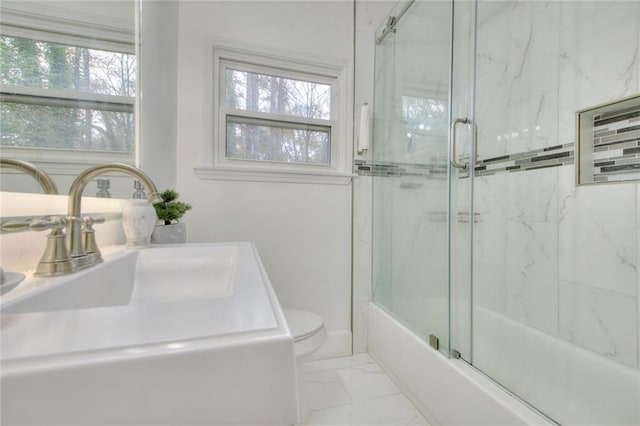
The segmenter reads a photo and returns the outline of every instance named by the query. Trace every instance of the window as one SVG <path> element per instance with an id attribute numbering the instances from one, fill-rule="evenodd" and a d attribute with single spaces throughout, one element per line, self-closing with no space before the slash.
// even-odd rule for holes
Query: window
<path id="1" fill-rule="evenodd" d="M 2 35 L 0 39 L 0 75 L 2 83 L 0 94 L 0 120 L 2 127 L 0 142 L 3 148 L 27 148 L 129 153 L 133 163 L 135 146 L 135 130 L 134 109 L 136 74 L 136 57 L 131 54 L 67 45 L 32 39 Z"/>
<path id="2" fill-rule="evenodd" d="M 234 172 L 241 172 L 243 181 L 251 172 L 260 174 L 260 180 L 270 180 L 276 174 L 296 174 L 344 175 L 349 158 L 345 134 L 346 71 L 344 67 L 304 61 L 285 57 L 215 46 L 213 52 L 213 124 L 212 128 L 213 148 L 208 164 L 195 168 L 200 177 L 233 179 Z M 270 172 L 271 177 L 263 175 Z"/>
<path id="3" fill-rule="evenodd" d="M 327 83 L 320 83 L 277 76 L 278 70 L 264 70 L 275 75 L 238 70 L 243 65 L 224 62 L 225 74 L 224 112 L 226 129 L 225 138 L 227 158 L 281 162 L 288 163 L 331 164 L 331 85 Z"/>

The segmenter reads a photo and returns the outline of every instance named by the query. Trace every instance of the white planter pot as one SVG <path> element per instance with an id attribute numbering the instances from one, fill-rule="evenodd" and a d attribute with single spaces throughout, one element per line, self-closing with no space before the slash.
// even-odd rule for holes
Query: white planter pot
<path id="1" fill-rule="evenodd" d="M 168 225 L 156 225 L 151 236 L 151 242 L 154 244 L 170 244 L 185 243 L 187 235 L 186 232 L 186 224 L 183 222 L 179 222 Z"/>

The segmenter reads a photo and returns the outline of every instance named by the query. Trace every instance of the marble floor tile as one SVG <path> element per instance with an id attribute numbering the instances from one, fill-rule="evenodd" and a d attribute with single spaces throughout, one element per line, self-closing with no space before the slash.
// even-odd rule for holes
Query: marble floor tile
<path id="1" fill-rule="evenodd" d="M 351 403 L 351 400 L 345 388 L 341 382 L 336 372 L 331 370 L 307 373 L 305 370 L 305 390 L 306 396 L 305 400 L 310 411 Z"/>
<path id="2" fill-rule="evenodd" d="M 353 356 L 309 362 L 305 363 L 306 393 L 311 415 L 307 425 L 347 426 L 365 426 L 382 425 L 386 426 L 417 425 L 429 426 L 425 419 L 393 382 L 367 354 L 358 354 Z"/>
<path id="3" fill-rule="evenodd" d="M 373 425 L 396 426 L 407 425 L 411 426 L 418 425 L 428 426 L 427 422 L 406 397 L 402 394 L 391 395 L 357 402 L 325 409 L 312 411 L 308 425 L 354 426 L 368 426 Z"/>
<path id="4" fill-rule="evenodd" d="M 350 368 L 339 369 L 337 372 L 339 378 L 353 402 L 360 401 L 377 397 L 400 393 L 401 391 L 385 373 L 375 364 L 367 364 Z"/>

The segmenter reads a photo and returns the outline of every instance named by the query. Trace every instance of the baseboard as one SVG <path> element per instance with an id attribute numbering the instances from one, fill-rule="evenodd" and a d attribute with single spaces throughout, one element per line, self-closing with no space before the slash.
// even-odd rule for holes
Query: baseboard
<path id="1" fill-rule="evenodd" d="M 346 331 L 334 331 L 328 332 L 327 339 L 323 346 L 310 356 L 308 360 L 316 360 L 348 356 L 352 355 L 352 332 L 344 330 Z"/>

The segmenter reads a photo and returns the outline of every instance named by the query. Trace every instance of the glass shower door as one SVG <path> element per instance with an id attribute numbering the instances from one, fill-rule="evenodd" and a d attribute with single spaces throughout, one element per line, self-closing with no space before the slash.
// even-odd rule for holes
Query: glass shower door
<path id="1" fill-rule="evenodd" d="M 449 294 L 450 208 L 450 182 L 458 177 L 458 171 L 450 171 L 449 163 L 451 99 L 452 2 L 416 2 L 399 4 L 393 12 L 384 36 L 379 36 L 376 48 L 376 82 L 374 121 L 373 236 L 373 294 L 375 302 L 423 339 L 447 355 L 450 348 Z"/>
<path id="2" fill-rule="evenodd" d="M 639 71 L 630 58 L 637 58 L 640 5 L 636 2 L 531 2 L 478 0 L 470 2 L 415 2 L 376 47 L 373 231 L 374 302 L 445 354 L 459 357 L 533 407 L 561 424 L 640 424 L 638 281 L 638 220 L 637 185 L 619 184 L 574 187 L 574 111 L 635 93 L 640 86 L 632 84 Z M 594 62 L 594 51 L 607 56 L 607 61 Z M 602 137 L 624 132 L 606 128 Z M 636 143 L 613 137 L 608 143 Z M 619 161 L 598 151 L 604 160 Z M 450 167 L 450 160 L 467 167 Z M 615 155 L 631 147 L 624 144 Z"/>

